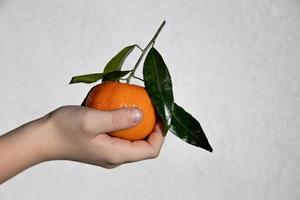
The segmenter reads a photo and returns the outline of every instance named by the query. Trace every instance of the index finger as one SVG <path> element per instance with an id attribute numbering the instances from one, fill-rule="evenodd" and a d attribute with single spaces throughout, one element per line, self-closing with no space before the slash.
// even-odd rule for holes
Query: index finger
<path id="1" fill-rule="evenodd" d="M 165 138 L 162 133 L 162 128 L 160 124 L 156 124 L 154 129 L 153 131 L 146 140 L 133 141 L 127 146 L 125 151 L 121 151 L 126 153 L 126 155 L 122 156 L 124 160 L 124 162 L 133 162 L 141 160 L 157 158 L 159 154 Z"/>
<path id="2" fill-rule="evenodd" d="M 158 122 L 155 126 L 154 130 L 149 136 L 147 140 L 147 143 L 148 141 L 149 145 L 151 145 L 154 150 L 158 150 L 158 154 L 159 153 L 164 141 L 165 137 L 163 136 L 162 129 L 163 131 L 162 123 L 160 122 Z"/>

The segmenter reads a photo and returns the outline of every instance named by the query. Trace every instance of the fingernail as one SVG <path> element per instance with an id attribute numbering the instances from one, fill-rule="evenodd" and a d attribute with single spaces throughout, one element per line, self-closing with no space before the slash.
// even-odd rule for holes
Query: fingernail
<path id="1" fill-rule="evenodd" d="M 140 110 L 138 109 L 132 109 L 131 113 L 132 111 L 132 117 L 133 123 L 136 123 L 140 121 L 142 117 L 142 114 Z"/>

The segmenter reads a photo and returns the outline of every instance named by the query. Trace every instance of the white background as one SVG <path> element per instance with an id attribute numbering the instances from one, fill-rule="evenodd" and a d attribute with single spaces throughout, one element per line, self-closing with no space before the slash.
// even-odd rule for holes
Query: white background
<path id="1" fill-rule="evenodd" d="M 159 159 L 125 165 L 113 170 L 107 170 L 93 166 L 65 161 L 55 161 L 38 165 L 24 172 L 0 186 L 0 200 L 33 199 L 117 199 L 157 199 L 161 200 L 204 199 L 217 200 L 252 199 L 300 199 L 300 135 L 300 0 L 250 0 L 236 1 L 198 0 L 188 1 L 168 0 L 143 1 L 51 0 L 0 0 L 0 72 L 1 76 L 0 121 L 0 135 L 24 123 L 39 117 L 62 105 L 80 104 L 91 85 L 67 85 L 73 75 L 96 72 L 102 70 L 107 61 L 124 46 L 135 43 L 145 46 L 165 18 L 167 23 L 157 41 L 156 47 L 164 57 L 172 76 L 175 100 L 200 121 L 214 150 L 212 154 L 187 144 L 169 133 Z M 137 52 L 125 63 L 129 68 L 137 57 Z"/>

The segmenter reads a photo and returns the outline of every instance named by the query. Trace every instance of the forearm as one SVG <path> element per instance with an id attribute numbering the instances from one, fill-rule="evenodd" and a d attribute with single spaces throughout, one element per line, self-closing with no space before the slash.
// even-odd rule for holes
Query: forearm
<path id="1" fill-rule="evenodd" d="M 45 124 L 43 119 L 39 119 L 21 126 L 0 137 L 0 184 L 12 177 L 16 175 L 22 171 L 26 169 L 47 159 L 46 151 L 46 147 L 45 143 L 49 140 L 45 136 Z"/>

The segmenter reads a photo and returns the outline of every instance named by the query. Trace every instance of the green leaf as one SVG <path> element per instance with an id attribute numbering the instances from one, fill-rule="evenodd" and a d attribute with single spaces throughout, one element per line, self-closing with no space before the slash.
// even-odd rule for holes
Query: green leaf
<path id="1" fill-rule="evenodd" d="M 92 73 L 94 74 L 89 74 L 76 76 L 72 77 L 72 78 L 69 84 L 78 83 L 88 83 L 88 84 L 96 82 L 101 79 L 104 75 L 104 73 Z"/>
<path id="2" fill-rule="evenodd" d="M 105 81 L 109 81 L 107 80 L 113 81 L 117 81 L 122 77 L 126 75 L 130 72 L 132 71 L 129 70 L 125 70 L 127 71 L 113 71 L 109 73 L 105 74 Z M 103 80 L 104 82 L 104 78 L 103 76 Z"/>
<path id="3" fill-rule="evenodd" d="M 170 126 L 171 121 L 174 101 L 172 89 L 172 84 L 170 75 L 167 67 L 162 57 L 156 49 L 153 46 L 148 53 L 146 57 L 144 62 L 143 71 L 144 81 L 145 87 L 162 120 L 164 125 L 164 130 L 163 132 L 165 136 Z"/>
<path id="4" fill-rule="evenodd" d="M 124 62 L 127 57 L 132 51 L 136 45 L 131 45 L 124 48 L 108 62 L 105 67 L 103 73 L 108 73 L 114 71 L 120 71 Z M 106 79 L 106 75 L 103 79 L 104 82 Z"/>
<path id="5" fill-rule="evenodd" d="M 124 48 L 115 56 L 109 61 L 105 67 L 103 72 L 106 73 L 114 71 L 120 71 L 123 64 L 126 58 L 132 51 L 136 45 L 131 45 Z"/>
<path id="6" fill-rule="evenodd" d="M 108 80 L 116 81 L 117 80 L 122 77 L 126 75 L 131 71 L 129 70 L 125 71 L 115 71 L 107 73 L 96 73 L 83 75 L 75 76 L 72 78 L 69 84 L 78 83 L 88 83 L 88 84 L 96 82 L 105 76 L 107 79 Z"/>
<path id="7" fill-rule="evenodd" d="M 186 142 L 195 146 L 200 147 L 208 151 L 212 152 L 213 150 L 208 141 L 204 133 L 200 124 L 192 115 L 187 112 L 181 107 L 174 103 L 174 107 L 173 112 L 170 128 L 170 131 L 178 137 Z"/>

